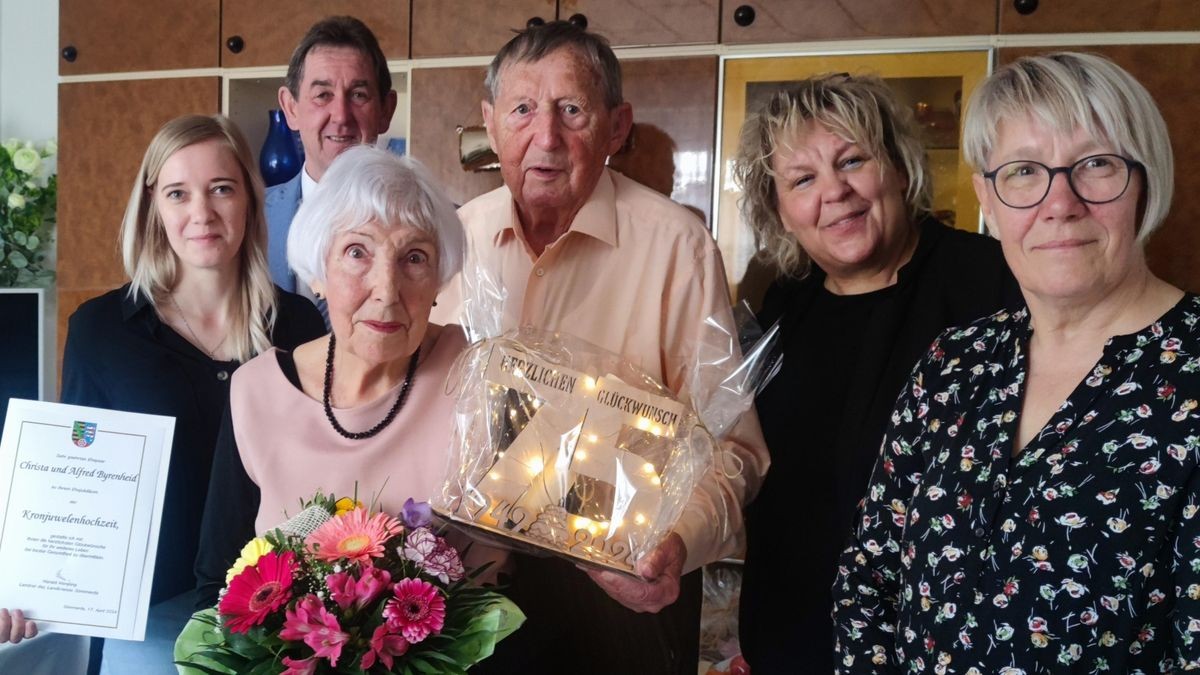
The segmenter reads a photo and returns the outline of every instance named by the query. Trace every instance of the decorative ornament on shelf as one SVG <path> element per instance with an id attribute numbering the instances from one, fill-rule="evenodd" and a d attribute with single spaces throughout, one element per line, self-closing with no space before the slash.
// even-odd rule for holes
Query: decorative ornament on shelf
<path id="1" fill-rule="evenodd" d="M 52 240 L 53 230 L 56 221 L 57 177 L 54 172 L 52 158 L 58 153 L 55 141 L 48 141 L 40 146 L 15 139 L 7 139 L 0 150 L 0 287 L 46 286 L 54 279 L 54 272 L 45 267 L 46 250 Z"/>
<path id="2" fill-rule="evenodd" d="M 260 169 L 265 185 L 269 187 L 287 182 L 297 175 L 303 164 L 303 158 L 293 135 L 287 124 L 285 116 L 281 110 L 269 110 L 269 125 L 267 135 L 260 152 Z"/>

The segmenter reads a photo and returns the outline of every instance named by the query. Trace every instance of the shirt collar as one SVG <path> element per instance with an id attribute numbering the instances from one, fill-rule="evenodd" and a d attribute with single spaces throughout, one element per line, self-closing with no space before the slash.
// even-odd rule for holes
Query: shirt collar
<path id="1" fill-rule="evenodd" d="M 306 196 L 311 196 L 319 184 L 312 178 L 307 170 L 307 164 L 306 162 L 301 172 L 301 201 L 303 201 Z"/>
<path id="2" fill-rule="evenodd" d="M 591 237 L 614 247 L 617 245 L 617 221 L 614 178 L 606 167 L 588 199 L 574 217 L 567 234 L 574 232 Z M 519 223 L 515 201 L 510 195 L 510 207 L 506 218 L 494 219 L 493 243 L 498 245 L 510 237 L 517 238 L 515 229 Z"/>
<path id="3" fill-rule="evenodd" d="M 134 317 L 144 312 L 149 306 L 149 315 L 157 318 L 157 314 L 154 310 L 153 304 L 147 294 L 143 293 L 138 293 L 136 299 L 131 298 L 128 293 L 129 286 L 122 289 L 121 302 L 122 319 L 128 321 Z"/>

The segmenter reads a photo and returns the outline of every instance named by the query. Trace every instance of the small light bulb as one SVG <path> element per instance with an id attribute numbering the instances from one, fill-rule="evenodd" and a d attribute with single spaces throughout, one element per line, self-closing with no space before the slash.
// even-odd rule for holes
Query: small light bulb
<path id="1" fill-rule="evenodd" d="M 645 516 L 639 512 L 635 517 L 635 523 L 639 525 L 645 524 L 646 520 Z"/>

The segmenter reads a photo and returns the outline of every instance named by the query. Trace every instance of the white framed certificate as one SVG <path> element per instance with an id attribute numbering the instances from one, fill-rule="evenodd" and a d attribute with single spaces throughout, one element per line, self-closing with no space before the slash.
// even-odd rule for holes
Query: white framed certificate
<path id="1" fill-rule="evenodd" d="M 134 640 L 144 640 L 159 530 L 175 422 L 175 418 L 11 398 L 0 442 L 0 579 L 0 607 L 20 608 L 42 628 L 54 632 Z"/>

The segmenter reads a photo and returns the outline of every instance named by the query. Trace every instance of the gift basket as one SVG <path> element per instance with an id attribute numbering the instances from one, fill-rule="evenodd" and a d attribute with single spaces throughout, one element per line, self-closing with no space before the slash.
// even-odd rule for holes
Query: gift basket
<path id="1" fill-rule="evenodd" d="M 710 471 L 738 471 L 725 460 L 718 440 L 752 404 L 755 391 L 770 371 L 774 329 L 744 350 L 732 314 L 711 317 L 699 331 L 687 390 L 677 395 L 621 357 L 569 334 L 525 328 L 500 334 L 496 310 L 503 293 L 478 280 L 486 275 L 469 275 L 464 302 L 468 335 L 474 339 L 450 376 L 457 403 L 447 482 L 431 502 L 436 513 L 478 538 L 528 553 L 564 556 L 584 565 L 633 574 L 636 562 L 670 534 L 697 486 Z"/>

